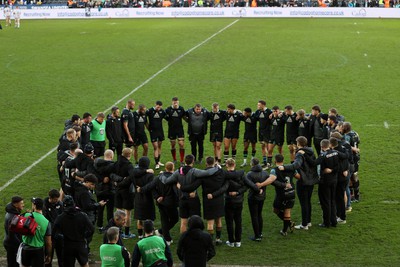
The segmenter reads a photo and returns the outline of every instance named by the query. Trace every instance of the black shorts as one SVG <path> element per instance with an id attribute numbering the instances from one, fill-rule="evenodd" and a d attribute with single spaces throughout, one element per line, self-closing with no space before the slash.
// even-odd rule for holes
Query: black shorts
<path id="1" fill-rule="evenodd" d="M 180 138 L 184 138 L 184 132 L 183 128 L 179 128 L 173 129 L 175 128 L 169 128 L 168 133 L 168 138 L 171 140 L 179 139 Z"/>
<path id="2" fill-rule="evenodd" d="M 213 132 L 211 133 L 210 134 L 210 142 L 222 142 L 223 140 L 223 136 L 222 132 Z"/>
<path id="3" fill-rule="evenodd" d="M 297 145 L 296 136 L 286 136 L 287 144 L 288 145 Z"/>
<path id="4" fill-rule="evenodd" d="M 150 136 L 151 142 L 164 141 L 165 137 L 163 132 L 150 132 Z"/>
<path id="5" fill-rule="evenodd" d="M 89 252 L 86 243 L 82 242 L 69 242 L 64 241 L 64 246 L 63 250 L 64 254 L 64 265 L 67 266 L 72 266 L 73 263 L 75 263 L 75 258 L 77 259 L 78 263 L 82 266 L 88 263 L 88 254 Z"/>
<path id="6" fill-rule="evenodd" d="M 224 197 L 222 194 L 221 196 L 211 199 L 211 200 L 203 198 L 203 207 L 204 219 L 209 220 L 216 219 L 224 216 L 225 215 L 224 202 Z"/>
<path id="7" fill-rule="evenodd" d="M 148 139 L 146 134 L 145 133 L 143 134 L 136 134 L 134 138 L 134 146 L 137 146 L 142 145 L 148 143 Z"/>
<path id="8" fill-rule="evenodd" d="M 259 131 L 259 141 L 262 142 L 268 142 L 270 138 L 271 134 L 271 132 L 269 131 Z"/>
<path id="9" fill-rule="evenodd" d="M 133 142 L 129 142 L 128 138 L 126 134 L 124 134 L 124 142 L 126 146 L 126 147 L 130 148 L 130 147 L 134 146 L 134 139 L 135 135 L 134 132 L 131 132 L 130 134 L 132 138 Z"/>
<path id="10" fill-rule="evenodd" d="M 44 266 L 43 264 L 45 257 L 44 248 L 36 248 L 25 245 L 24 244 L 24 248 L 22 250 L 21 257 L 21 261 L 23 266 Z"/>
<path id="11" fill-rule="evenodd" d="M 282 197 L 276 196 L 274 201 L 273 203 L 273 207 L 276 209 L 280 210 L 289 209 L 293 208 L 295 200 L 294 199 L 288 200 L 284 200 L 284 198 Z"/>
<path id="12" fill-rule="evenodd" d="M 244 142 L 255 143 L 257 142 L 257 134 L 254 132 L 246 133 L 245 131 L 244 138 Z"/>
<path id="13" fill-rule="evenodd" d="M 283 146 L 284 142 L 284 140 L 272 139 L 268 140 L 269 145 L 270 144 L 273 144 L 279 146 Z"/>
<path id="14" fill-rule="evenodd" d="M 115 195 L 115 199 L 114 206 L 119 209 L 123 209 L 132 210 L 134 207 L 134 195 L 130 193 L 129 194 L 129 190 L 117 190 L 116 194 Z"/>
<path id="15" fill-rule="evenodd" d="M 197 196 L 196 198 L 188 198 L 180 199 L 179 204 L 179 214 L 180 218 L 184 218 L 184 219 L 188 218 L 193 215 L 196 215 L 201 216 L 200 206 L 200 200 Z"/>
<path id="16" fill-rule="evenodd" d="M 231 139 L 239 139 L 239 131 L 234 131 L 236 132 L 225 132 L 224 138 Z"/>

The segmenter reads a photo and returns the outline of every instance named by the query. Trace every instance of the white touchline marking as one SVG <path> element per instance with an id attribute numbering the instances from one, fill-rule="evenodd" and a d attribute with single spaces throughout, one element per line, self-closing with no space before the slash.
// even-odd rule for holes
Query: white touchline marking
<path id="1" fill-rule="evenodd" d="M 384 121 L 384 127 L 387 129 L 389 129 L 389 125 L 387 121 Z"/>
<path id="2" fill-rule="evenodd" d="M 166 70 L 171 66 L 190 53 L 203 45 L 239 21 L 239 18 L 217 32 L 198 44 L 179 56 L 160 70 L 154 74 L 146 80 L 141 84 L 135 88 L 133 90 L 104 111 L 103 114 L 112 108 L 112 107 L 117 105 L 125 99 L 148 83 Z M 40 158 L 34 162 L 28 167 L 8 181 L 7 183 L 0 187 L 0 192 L 2 191 L 19 178 L 25 174 L 55 151 L 58 146 L 56 146 Z"/>

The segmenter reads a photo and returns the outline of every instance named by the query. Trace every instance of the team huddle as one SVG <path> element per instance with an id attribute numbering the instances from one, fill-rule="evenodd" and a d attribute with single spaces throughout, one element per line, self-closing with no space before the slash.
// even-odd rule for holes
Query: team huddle
<path id="1" fill-rule="evenodd" d="M 301 109 L 295 112 L 290 104 L 281 111 L 278 106 L 268 109 L 264 100 L 259 100 L 255 111 L 248 107 L 241 111 L 231 104 L 223 111 L 216 102 L 209 111 L 200 104 L 186 110 L 180 105 L 178 98 L 174 97 L 170 106 L 164 109 L 162 101 L 156 101 L 154 106 L 148 109 L 142 104 L 135 110 L 135 101 L 129 100 L 121 113 L 119 107 L 113 107 L 108 117 L 100 111 L 93 120 L 90 113 L 85 113 L 82 119 L 76 114 L 66 123 L 64 133 L 60 138 L 57 157 L 57 169 L 61 186 L 60 194 L 52 193 L 53 202 L 65 207 L 48 218 L 53 230 L 52 237 L 57 254 L 63 250 L 59 259 L 65 263 L 77 260 L 83 266 L 87 265 L 89 247 L 95 224 L 104 235 L 104 245 L 99 249 L 103 263 L 110 259 L 110 250 L 120 255 L 121 266 L 137 266 L 141 260 L 150 266 L 172 266 L 169 247 L 173 242 L 171 230 L 180 221 L 180 238 L 177 250 L 179 258 L 189 266 L 205 266 L 206 262 L 215 255 L 214 245 L 222 244 L 222 218 L 225 218 L 227 237 L 225 244 L 230 247 L 242 247 L 242 213 L 246 190 L 251 221 L 254 234 L 250 239 L 256 242 L 263 241 L 263 219 L 262 212 L 266 196 L 266 187 L 272 184 L 276 190 L 272 209 L 282 222 L 281 236 L 286 236 L 295 229 L 308 230 L 311 225 L 311 198 L 315 184 L 318 184 L 318 195 L 324 217 L 319 227 L 327 228 L 346 223 L 346 212 L 351 211 L 351 202 L 359 200 L 358 166 L 359 162 L 359 136 L 333 107 L 325 115 L 318 106 L 314 106 L 310 115 Z M 66 214 L 85 214 L 86 222 L 79 221 L 80 229 L 91 229 L 80 235 L 81 246 L 71 246 L 69 236 L 79 235 L 70 229 L 75 222 L 57 219 Z M 196 245 L 196 250 L 187 245 L 192 232 L 203 230 L 197 216 L 202 216 L 207 222 L 206 246 Z M 131 230 L 131 214 L 136 221 L 138 241 L 130 260 L 129 254 L 123 246 L 123 240 L 136 237 Z M 170 141 L 171 160 L 161 162 L 162 144 L 165 139 L 163 124 L 164 118 L 168 124 L 167 136 Z M 297 194 L 300 203 L 302 222 L 297 225 L 291 220 L 291 211 Z M 243 163 L 237 163 L 236 158 L 241 123 L 244 123 L 243 146 Z M 163 169 L 156 177 L 148 156 L 148 134 L 153 148 L 154 169 Z M 204 157 L 204 143 L 207 133 L 213 146 L 213 156 Z M 191 154 L 186 153 L 184 125 L 186 121 L 191 150 Z M 156 205 L 159 209 L 161 228 L 154 231 L 153 222 L 156 218 Z M 285 139 L 289 150 L 290 164 L 285 164 L 283 153 Z M 195 261 L 200 265 L 189 264 L 202 250 L 206 256 Z M 258 141 L 261 145 L 261 156 L 256 158 L 256 149 Z M 248 165 L 251 169 L 247 172 L 239 169 Z M 103 226 L 104 209 L 108 224 Z M 164 238 L 153 240 L 153 233 Z M 63 238 L 63 246 L 57 238 L 60 234 Z M 205 161 L 205 169 L 197 168 Z M 247 160 L 251 145 L 251 158 Z M 51 202 L 45 199 L 44 206 Z M 118 158 L 114 162 L 114 152 Z M 275 146 L 278 153 L 274 155 Z"/>

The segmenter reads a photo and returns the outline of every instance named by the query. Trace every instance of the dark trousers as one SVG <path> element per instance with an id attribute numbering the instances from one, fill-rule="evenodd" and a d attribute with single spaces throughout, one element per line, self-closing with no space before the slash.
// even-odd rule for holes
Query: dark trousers
<path id="1" fill-rule="evenodd" d="M 75 265 L 76 259 L 80 265 L 85 265 L 88 261 L 88 253 L 89 253 L 87 245 L 83 242 L 64 242 L 64 254 L 63 258 L 65 267 L 75 267 Z"/>
<path id="2" fill-rule="evenodd" d="M 302 181 L 298 181 L 296 185 L 296 188 L 300 204 L 301 205 L 302 223 L 303 226 L 307 226 L 307 224 L 311 222 L 311 216 L 312 210 L 311 203 L 311 199 L 313 191 L 314 185 L 303 185 Z"/>
<path id="3" fill-rule="evenodd" d="M 343 220 L 346 220 L 346 206 L 344 200 L 344 196 L 346 188 L 348 183 L 347 180 L 342 180 L 344 181 L 338 181 L 337 183 L 335 195 L 336 202 L 337 216 Z"/>
<path id="4" fill-rule="evenodd" d="M 313 141 L 314 147 L 316 151 L 317 155 L 319 155 L 321 151 L 320 141 L 321 143 L 322 139 L 321 139 L 313 138 Z"/>
<path id="5" fill-rule="evenodd" d="M 115 143 L 111 145 L 110 143 L 109 145 L 109 149 L 110 149 L 114 152 L 116 152 L 116 154 L 118 157 L 118 159 L 120 155 L 121 156 L 123 148 L 123 144 L 122 142 L 120 143 Z"/>
<path id="6" fill-rule="evenodd" d="M 54 257 L 54 250 L 57 256 L 58 266 L 58 267 L 62 267 L 64 266 L 63 261 L 63 241 L 59 239 L 56 239 L 52 237 L 52 251 L 51 260 L 49 264 L 45 264 L 45 267 L 52 267 L 52 261 Z"/>
<path id="7" fill-rule="evenodd" d="M 18 245 L 17 247 L 11 246 L 4 246 L 6 250 L 7 254 L 7 266 L 10 267 L 19 267 L 19 265 L 16 261 L 16 258 L 18 250 Z"/>
<path id="8" fill-rule="evenodd" d="M 225 205 L 225 218 L 228 235 L 228 238 L 230 243 L 237 242 L 241 242 L 242 228 L 242 215 L 243 203 L 234 203 L 226 202 Z"/>
<path id="9" fill-rule="evenodd" d="M 252 225 L 254 233 L 254 237 L 257 238 L 261 237 L 263 228 L 263 222 L 262 211 L 264 203 L 264 200 L 260 200 L 248 199 L 248 203 L 252 224 Z"/>
<path id="10" fill-rule="evenodd" d="M 169 207 L 161 205 L 158 206 L 159 210 L 161 219 L 161 226 L 162 234 L 165 240 L 167 241 L 171 241 L 172 239 L 170 234 L 170 230 L 174 227 L 179 220 L 179 217 L 177 207 Z"/>
<path id="11" fill-rule="evenodd" d="M 107 201 L 106 205 L 102 206 L 99 206 L 97 212 L 97 226 L 99 227 L 103 227 L 103 221 L 104 211 L 106 208 L 107 212 L 107 222 L 111 220 L 113 217 L 114 203 L 114 199 L 115 199 L 114 195 L 110 193 L 111 194 L 97 196 L 97 201 L 99 201 L 103 200 Z"/>
<path id="12" fill-rule="evenodd" d="M 332 226 L 336 226 L 337 223 L 336 218 L 336 182 L 328 184 L 319 184 L 318 191 L 319 198 L 321 206 L 323 213 L 323 224 L 327 227 Z"/>
<path id="13" fill-rule="evenodd" d="M 200 160 L 203 159 L 204 153 L 204 135 L 202 134 L 191 134 L 189 138 L 190 140 L 191 148 L 191 152 L 193 156 L 194 156 L 196 160 Z M 198 158 L 197 155 L 197 145 L 198 147 Z"/>
<path id="14" fill-rule="evenodd" d="M 106 145 L 105 141 L 91 141 L 92 144 L 94 148 L 94 155 L 97 159 L 97 157 L 102 157 L 104 155 L 105 149 L 105 143 Z"/>

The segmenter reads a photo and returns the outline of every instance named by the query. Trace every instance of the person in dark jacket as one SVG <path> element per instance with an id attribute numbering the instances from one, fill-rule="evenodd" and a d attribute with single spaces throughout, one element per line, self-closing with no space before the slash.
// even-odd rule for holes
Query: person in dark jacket
<path id="1" fill-rule="evenodd" d="M 300 174 L 300 178 L 296 184 L 296 189 L 299 200 L 301 206 L 302 220 L 302 224 L 295 226 L 295 229 L 309 230 L 307 229 L 312 226 L 311 221 L 311 216 L 312 210 L 311 203 L 311 199 L 314 187 L 314 186 L 318 181 L 318 174 L 315 165 L 314 167 L 315 156 L 312 148 L 307 146 L 308 140 L 303 136 L 299 136 L 296 140 L 298 149 L 295 156 L 295 161 L 291 164 L 287 165 L 279 166 L 279 171 L 289 170 L 297 170 Z"/>
<path id="2" fill-rule="evenodd" d="M 18 196 L 13 196 L 10 203 L 7 204 L 5 209 L 6 213 L 4 222 L 4 226 L 5 236 L 3 242 L 4 247 L 7 253 L 7 265 L 10 267 L 17 267 L 20 265 L 16 261 L 17 252 L 20 244 L 22 241 L 21 235 L 13 232 L 9 231 L 9 226 L 13 217 L 16 215 L 20 215 L 24 207 L 24 202 L 22 197 Z"/>
<path id="3" fill-rule="evenodd" d="M 195 107 L 190 109 L 186 111 L 186 119 L 188 123 L 188 131 L 189 139 L 191 146 L 191 150 L 192 154 L 195 158 L 197 163 L 201 163 L 204 155 L 204 138 L 207 131 L 207 127 L 208 111 L 199 104 L 196 104 Z M 198 150 L 198 155 L 196 154 Z"/>
<path id="4" fill-rule="evenodd" d="M 200 216 L 194 215 L 189 218 L 188 225 L 188 230 L 181 235 L 178 245 L 177 252 L 179 259 L 183 262 L 185 266 L 196 267 L 205 267 L 208 261 L 216 255 L 215 249 L 212 241 L 212 237 L 207 233 L 203 232 L 204 228 L 203 222 Z"/>
<path id="5" fill-rule="evenodd" d="M 313 144 L 317 154 L 319 155 L 321 150 L 320 143 L 322 141 L 323 137 L 323 127 L 322 123 L 320 119 L 321 115 L 322 115 L 320 107 L 316 105 L 312 107 L 312 113 L 310 117 L 310 133 L 312 138 L 313 136 Z"/>
<path id="6" fill-rule="evenodd" d="M 210 171 L 210 175 L 206 176 L 201 179 L 196 179 L 193 183 L 189 184 L 181 185 L 181 190 L 185 192 L 194 192 L 201 184 L 202 188 L 203 210 L 204 217 L 207 221 L 207 230 L 212 237 L 214 234 L 214 223 L 216 223 L 216 237 L 215 241 L 217 245 L 222 244 L 221 238 L 222 226 L 222 218 L 225 214 L 224 205 L 224 194 L 229 186 L 229 182 L 225 178 L 225 172 L 217 166 L 215 166 L 215 158 L 210 156 L 206 158 L 206 170 Z"/>
<path id="7" fill-rule="evenodd" d="M 71 169 L 76 169 L 76 171 L 72 172 L 71 175 L 75 181 L 82 181 L 86 174 L 93 173 L 93 165 L 94 161 L 93 158 L 94 152 L 94 148 L 90 143 L 85 146 L 83 153 L 78 154 L 72 161 L 69 161 L 65 163 L 65 167 Z"/>
<path id="8" fill-rule="evenodd" d="M 88 247 L 86 239 L 92 236 L 94 232 L 94 227 L 87 215 L 79 210 L 79 208 L 75 207 L 75 203 L 72 197 L 67 195 L 64 199 L 63 203 L 64 207 L 64 212 L 58 216 L 54 224 L 53 234 L 55 238 L 63 240 L 64 248 L 64 254 L 63 261 L 65 267 L 71 267 L 75 266 L 75 261 L 76 259 L 81 266 L 88 266 Z"/>
<path id="9" fill-rule="evenodd" d="M 154 221 L 155 217 L 155 207 L 151 191 L 146 192 L 135 192 L 134 209 L 134 217 L 137 221 L 138 234 L 140 239 L 143 238 L 143 221 L 150 220 Z M 154 177 L 153 173 L 148 173 L 145 171 L 149 168 L 150 162 L 149 157 L 141 157 L 139 160 L 139 167 L 134 169 L 133 174 L 133 182 L 136 187 L 142 187 L 152 182 Z"/>
<path id="10" fill-rule="evenodd" d="M 338 142 L 335 138 L 331 138 L 328 140 L 324 138 L 321 142 L 321 148 L 322 152 L 315 164 L 320 164 L 321 172 L 321 176 L 318 188 L 318 193 L 321 206 L 323 213 L 323 223 L 318 225 L 321 227 L 327 228 L 331 226 L 335 228 L 337 224 L 336 213 L 336 186 L 338 181 L 338 177 L 340 168 L 340 160 L 346 158 L 348 154 L 332 149 L 338 146 Z M 344 190 L 342 193 L 342 201 L 344 204 Z"/>
<path id="11" fill-rule="evenodd" d="M 130 227 L 131 221 L 130 219 L 131 215 L 131 211 L 134 206 L 134 195 L 130 191 L 132 181 L 131 181 L 133 173 L 133 166 L 130 160 L 132 155 L 132 148 L 124 148 L 122 152 L 122 156 L 118 159 L 114 166 L 113 172 L 110 176 L 112 182 L 116 184 L 115 199 L 115 207 L 118 209 L 123 209 L 127 215 L 127 219 L 125 229 L 122 238 L 132 238 L 135 236 L 130 233 Z"/>
<path id="12" fill-rule="evenodd" d="M 110 179 L 110 175 L 113 171 L 114 167 L 113 156 L 114 158 L 114 153 L 111 149 L 107 149 L 104 154 L 104 159 L 100 158 L 96 158 L 94 162 L 94 173 L 98 179 L 98 183 L 96 185 L 96 193 L 97 201 L 103 200 L 107 202 L 105 206 L 100 206 L 98 210 L 97 219 L 97 226 L 100 233 L 104 232 L 103 231 L 103 220 L 104 210 L 106 206 L 107 212 L 107 221 L 111 220 L 113 216 L 114 204 L 114 189 L 113 184 Z"/>
<path id="13" fill-rule="evenodd" d="M 235 171 L 236 164 L 234 159 L 231 158 L 226 161 L 226 165 L 227 171 L 225 174 L 226 178 L 229 182 L 229 185 L 225 195 L 225 219 L 228 235 L 228 241 L 226 241 L 226 244 L 231 247 L 241 247 L 242 223 L 242 214 L 243 206 L 244 194 L 247 189 L 244 183 L 245 175 L 243 170 Z"/>
<path id="14" fill-rule="evenodd" d="M 201 170 L 193 168 L 195 157 L 189 154 L 185 156 L 185 166 L 181 167 L 170 176 L 166 180 L 165 184 L 173 184 L 188 185 L 194 183 L 195 179 L 211 175 L 217 170 L 213 168 L 208 170 Z M 188 192 L 184 192 L 180 189 L 178 190 L 179 206 L 179 215 L 181 219 L 180 232 L 181 233 L 185 232 L 187 227 L 188 217 L 195 215 L 201 215 L 201 206 L 197 191 Z"/>
<path id="15" fill-rule="evenodd" d="M 82 211 L 82 212 L 86 213 L 89 219 L 93 225 L 95 225 L 96 219 L 96 214 L 99 207 L 105 205 L 106 201 L 102 200 L 97 203 L 95 199 L 92 191 L 94 190 L 96 185 L 98 181 L 96 176 L 93 174 L 89 174 L 84 177 L 83 183 L 77 183 L 75 190 L 75 200 L 76 204 Z M 90 247 L 89 245 L 92 239 L 92 235 L 87 239 L 89 251 Z"/>
<path id="16" fill-rule="evenodd" d="M 145 193 L 152 190 L 154 199 L 155 199 L 158 206 L 161 218 L 161 229 L 156 230 L 156 234 L 162 234 L 168 245 L 172 244 L 172 239 L 170 231 L 176 224 L 179 220 L 178 209 L 178 199 L 176 189 L 174 185 L 169 184 L 165 184 L 167 179 L 173 174 L 174 170 L 174 164 L 171 162 L 167 162 L 165 165 L 165 171 L 158 176 L 150 183 L 141 188 L 139 186 L 136 191 L 140 192 Z"/>
<path id="17" fill-rule="evenodd" d="M 122 210 L 116 210 L 113 217 L 108 223 L 104 229 L 103 244 L 107 244 L 108 242 L 107 234 L 106 233 L 109 228 L 114 227 L 118 227 L 120 231 L 120 234 L 117 241 L 117 244 L 124 247 L 121 235 L 123 232 L 122 233 L 122 228 L 125 224 L 127 219 L 126 212 Z"/>
<path id="18" fill-rule="evenodd" d="M 254 233 L 254 237 L 250 237 L 250 240 L 260 242 L 262 239 L 263 222 L 262 211 L 264 203 L 266 196 L 265 187 L 258 188 L 256 183 L 262 183 L 268 178 L 269 174 L 263 170 L 257 158 L 253 158 L 251 161 L 251 170 L 247 174 L 245 180 L 246 185 L 250 188 L 248 196 L 248 204 Z"/>
<path id="19" fill-rule="evenodd" d="M 111 110 L 112 113 L 109 116 L 106 121 L 106 135 L 109 142 L 109 149 L 113 151 L 114 152 L 116 151 L 117 156 L 120 157 L 122 153 L 123 145 L 123 129 L 122 122 L 120 116 L 120 110 L 117 106 L 113 106 Z"/>
<path id="20" fill-rule="evenodd" d="M 48 198 L 47 196 L 44 200 L 43 214 L 50 224 L 52 230 L 54 227 L 54 223 L 56 219 L 63 211 L 63 203 L 59 200 L 60 196 L 59 191 L 55 189 L 51 189 L 48 194 Z M 52 235 L 52 249 L 50 265 L 49 263 L 44 266 L 48 267 L 52 267 L 52 261 L 54 254 L 54 249 L 57 253 L 58 265 L 59 267 L 63 267 L 62 256 L 62 242 L 54 238 L 54 235 Z"/>

